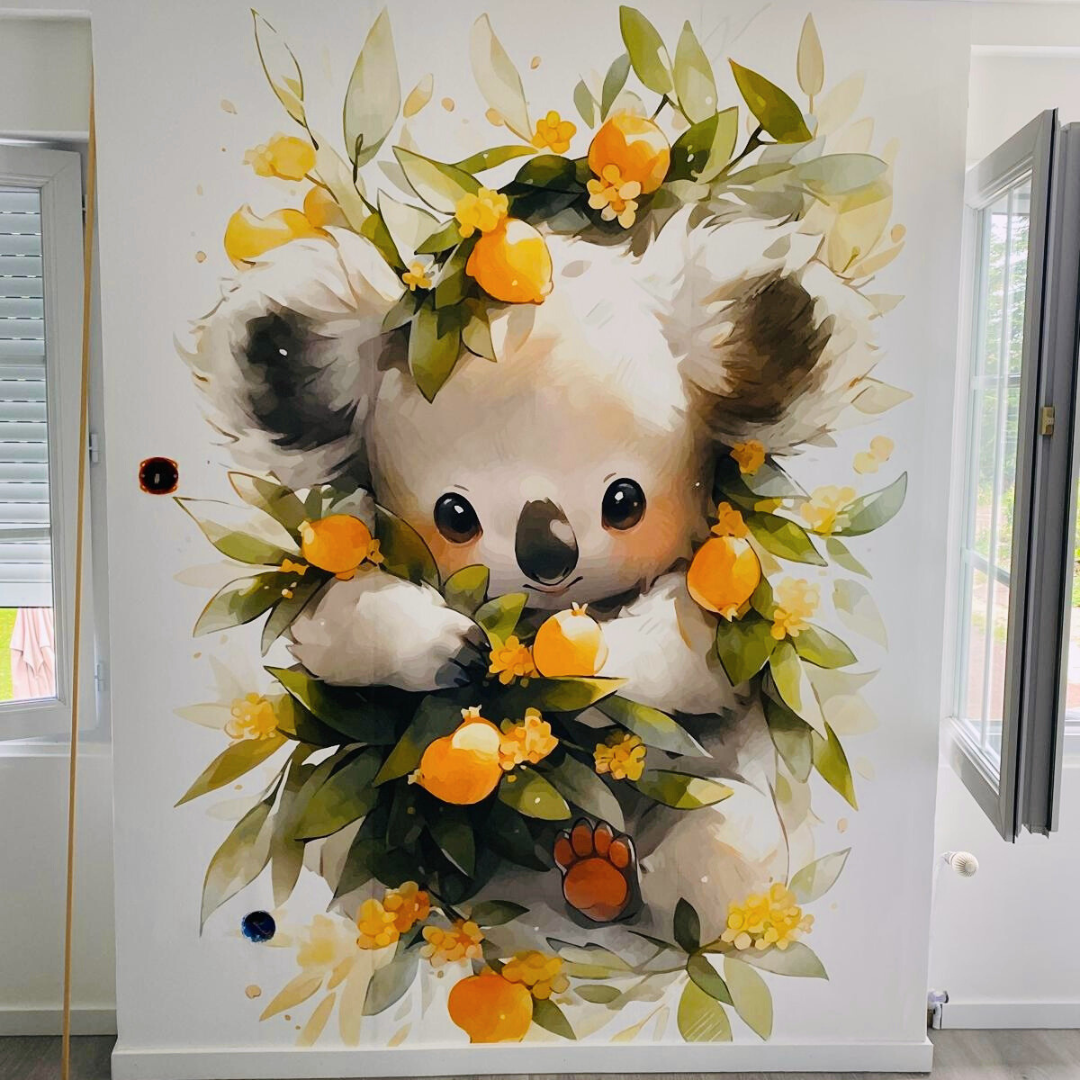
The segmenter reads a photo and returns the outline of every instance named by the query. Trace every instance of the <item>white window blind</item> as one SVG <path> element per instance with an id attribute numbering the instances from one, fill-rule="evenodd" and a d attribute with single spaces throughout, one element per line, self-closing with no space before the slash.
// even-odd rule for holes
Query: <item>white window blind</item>
<path id="1" fill-rule="evenodd" d="M 0 608 L 52 606 L 46 378 L 46 348 L 42 260 L 40 195 L 37 189 L 0 188 Z"/>

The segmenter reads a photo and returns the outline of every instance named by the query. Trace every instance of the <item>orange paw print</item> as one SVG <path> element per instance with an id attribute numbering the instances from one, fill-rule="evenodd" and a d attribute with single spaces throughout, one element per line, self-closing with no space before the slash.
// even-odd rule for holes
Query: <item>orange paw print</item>
<path id="1" fill-rule="evenodd" d="M 626 914 L 638 898 L 636 858 L 632 839 L 622 834 L 616 834 L 605 821 L 594 826 L 580 818 L 570 830 L 559 833 L 554 846 L 554 858 L 563 875 L 563 894 L 569 904 L 594 922 L 611 922 Z"/>

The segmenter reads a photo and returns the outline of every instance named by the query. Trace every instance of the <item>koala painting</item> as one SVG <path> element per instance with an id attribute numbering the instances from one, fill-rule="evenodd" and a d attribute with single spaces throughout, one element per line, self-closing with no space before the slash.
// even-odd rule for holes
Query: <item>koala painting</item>
<path id="1" fill-rule="evenodd" d="M 581 124 L 550 112 L 532 125 L 523 82 L 484 15 L 471 27 L 470 52 L 478 85 L 513 142 L 448 163 L 421 154 L 402 131 L 379 162 L 400 191 L 366 189 L 363 178 L 399 122 L 400 92 L 387 12 L 372 26 L 345 101 L 347 162 L 310 131 L 297 62 L 269 24 L 255 16 L 258 50 L 273 91 L 302 130 L 256 147 L 247 158 L 257 174 L 307 182 L 303 210 L 238 211 L 227 225 L 224 247 L 238 270 L 216 307 L 196 325 L 187 358 L 211 422 L 237 469 L 229 477 L 244 508 L 180 499 L 218 551 L 251 569 L 211 598 L 195 629 L 200 635 L 262 621 L 261 647 L 273 685 L 224 702 L 226 747 L 180 801 L 211 793 L 274 756 L 276 778 L 210 862 L 202 920 L 269 868 L 275 910 L 308 872 L 325 880 L 324 910 L 298 931 L 300 976 L 265 1008 L 264 1019 L 324 994 L 302 1038 L 314 1042 L 334 1005 L 327 993 L 345 981 L 338 1009 L 343 1039 L 430 977 L 449 975 L 444 1013 L 472 1042 L 519 1041 L 536 1025 L 554 1039 L 596 1036 L 622 1007 L 672 995 L 684 1039 L 731 1039 L 730 1010 L 763 1039 L 774 1021 L 763 975 L 827 977 L 809 943 L 813 905 L 837 880 L 849 852 L 815 850 L 813 796 L 825 784 L 856 807 L 854 783 L 829 702 L 857 700 L 859 655 L 824 625 L 823 582 L 842 626 L 879 626 L 866 586 L 831 573 L 866 574 L 845 541 L 883 526 L 903 504 L 905 476 L 860 496 L 853 486 L 801 487 L 787 469 L 806 448 L 829 448 L 834 432 L 877 415 L 906 396 L 876 379 L 875 321 L 896 301 L 863 288 L 902 248 L 902 228 L 891 226 L 891 149 L 878 158 L 831 113 L 818 111 L 824 73 L 814 20 L 806 17 L 797 66 L 807 109 L 762 75 L 730 63 L 744 105 L 719 109 L 716 76 L 688 22 L 671 61 L 644 14 L 621 8 L 622 52 L 598 90 L 575 93 Z M 855 473 L 875 473 L 893 450 L 880 434 L 855 459 Z M 257 910 L 243 921 L 249 938 L 273 936 L 276 914 Z M 406 117 L 426 103 L 422 82 L 405 103 Z"/>

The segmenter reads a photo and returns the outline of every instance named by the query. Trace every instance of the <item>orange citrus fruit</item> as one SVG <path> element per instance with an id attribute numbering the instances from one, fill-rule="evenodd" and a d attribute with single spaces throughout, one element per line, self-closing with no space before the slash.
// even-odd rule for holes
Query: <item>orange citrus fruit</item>
<path id="1" fill-rule="evenodd" d="M 424 751 L 416 776 L 416 782 L 442 802 L 458 805 L 470 805 L 482 801 L 496 788 L 503 773 L 499 757 L 500 731 L 494 724 L 477 715 L 467 717 L 453 733 L 433 741 Z"/>
<path id="2" fill-rule="evenodd" d="M 752 595 L 761 579 L 760 561 L 747 540 L 730 536 L 710 538 L 695 554 L 687 575 L 687 587 L 691 597 L 702 607 L 731 620 Z"/>
<path id="3" fill-rule="evenodd" d="M 517 1042 L 522 1040 L 531 1025 L 533 1007 L 531 993 L 522 983 L 512 983 L 493 971 L 462 978 L 450 991 L 447 1006 L 451 1020 L 469 1035 L 470 1041 L 474 1043 Z"/>
<path id="4" fill-rule="evenodd" d="M 546 677 L 572 676 L 587 677 L 595 675 L 602 667 L 608 656 L 608 650 L 600 625 L 586 612 L 586 605 L 575 605 L 571 609 L 559 612 L 549 617 L 538 630 L 533 645 L 533 660 L 540 673 Z"/>
<path id="5" fill-rule="evenodd" d="M 283 209 L 275 211 L 260 219 L 246 204 L 231 216 L 225 230 L 224 245 L 227 254 L 234 265 L 240 267 L 268 251 L 296 239 L 309 238 L 328 238 L 329 234 L 313 225 L 302 212 L 294 209 Z"/>
<path id="6" fill-rule="evenodd" d="M 541 303 L 552 288 L 552 260 L 543 237 L 534 227 L 519 219 L 505 218 L 493 229 L 480 237 L 473 248 L 466 265 L 466 272 L 494 299 L 512 303 Z"/>
<path id="7" fill-rule="evenodd" d="M 606 120 L 597 132 L 589 146 L 588 161 L 591 172 L 600 177 L 607 165 L 616 165 L 623 183 L 635 181 L 640 184 L 642 194 L 653 192 L 662 184 L 670 165 L 670 148 L 666 137 L 657 124 L 648 118 L 625 112 L 620 112 Z"/>
<path id="8" fill-rule="evenodd" d="M 326 189 L 318 186 L 313 186 L 306 195 L 303 201 L 303 213 L 313 227 L 331 226 L 348 227 L 348 220 L 335 199 Z"/>
<path id="9" fill-rule="evenodd" d="M 351 515 L 337 514 L 320 519 L 303 523 L 300 528 L 302 544 L 301 551 L 303 558 L 312 565 L 332 573 L 344 580 L 350 579 L 368 554 L 372 539 L 371 532 L 363 521 Z"/>

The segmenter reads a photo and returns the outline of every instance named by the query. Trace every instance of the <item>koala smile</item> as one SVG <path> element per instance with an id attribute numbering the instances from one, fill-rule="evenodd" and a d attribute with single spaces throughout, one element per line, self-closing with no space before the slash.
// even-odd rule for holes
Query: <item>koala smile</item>
<path id="1" fill-rule="evenodd" d="M 577 565 L 579 554 L 576 536 L 561 508 L 549 499 L 526 502 L 519 516 L 515 539 L 515 554 L 519 566 L 526 576 L 542 585 L 558 585 L 570 575 Z"/>

